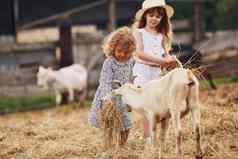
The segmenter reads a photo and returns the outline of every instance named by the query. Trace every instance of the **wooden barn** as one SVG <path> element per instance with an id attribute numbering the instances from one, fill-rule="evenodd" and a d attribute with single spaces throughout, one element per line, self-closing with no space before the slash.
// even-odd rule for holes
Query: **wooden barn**
<path id="1" fill-rule="evenodd" d="M 0 32 L 0 76 L 5 78 L 0 80 L 0 85 L 12 84 L 16 84 L 19 79 L 25 83 L 35 84 L 35 74 L 39 65 L 62 67 L 75 63 L 80 63 L 85 65 L 90 69 L 89 82 L 92 86 L 96 86 L 99 73 L 99 71 L 103 58 L 101 47 L 102 40 L 108 32 L 121 25 L 129 25 L 133 23 L 134 16 L 136 12 L 141 6 L 142 0 L 96 0 L 60 1 L 53 0 L 49 1 L 45 0 L 26 0 L 22 1 L 18 0 L 3 0 L 0 6 L 0 15 L 1 19 Z M 179 2 L 180 5 L 176 5 L 175 1 L 170 0 L 166 2 L 173 6 L 177 12 L 192 15 L 194 12 L 194 16 L 190 16 L 190 19 L 180 18 L 186 16 L 175 17 L 172 19 L 173 27 L 175 30 L 174 43 L 190 45 L 194 42 L 201 40 L 205 35 L 201 23 L 203 15 L 198 13 L 202 10 L 200 2 L 197 6 L 199 6 L 191 13 L 181 7 L 187 5 L 192 6 L 193 3 L 183 2 Z M 24 71 L 28 71 L 29 76 L 19 76 L 19 74 L 24 74 Z M 84 26 L 84 31 L 78 31 L 78 27 Z M 204 55 L 208 52 L 203 49 Z M 7 74 L 8 71 L 9 76 L 2 76 Z M 191 25 L 193 21 L 196 25 Z M 100 66 L 95 69 L 95 65 Z M 194 6 L 197 4 L 194 0 Z M 199 46 L 203 43 L 198 43 Z"/>
<path id="2" fill-rule="evenodd" d="M 0 16 L 2 20 L 0 27 L 0 85 L 2 89 L 7 86 L 16 88 L 18 86 L 35 85 L 36 81 L 36 73 L 39 65 L 61 67 L 69 65 L 72 63 L 81 63 L 85 64 L 85 60 L 88 60 L 95 55 L 102 55 L 101 48 L 101 44 L 104 34 L 96 31 L 98 30 L 107 30 L 113 20 L 111 15 L 116 13 L 117 25 L 127 24 L 132 23 L 134 14 L 135 12 L 140 6 L 141 1 L 119 1 L 116 3 L 111 3 L 112 1 L 103 0 L 95 1 L 91 0 L 69 1 L 54 1 L 38 0 L 32 1 L 28 0 L 24 1 L 16 0 L 4 0 L 0 8 Z M 74 27 L 79 25 L 91 25 L 87 28 L 87 32 L 92 25 L 94 25 L 96 29 L 92 29 L 94 33 L 88 34 L 74 34 Z M 53 37 L 48 34 L 47 40 L 29 42 L 25 41 L 26 37 L 29 39 L 37 39 L 37 37 L 44 37 L 42 30 L 51 28 L 50 35 L 54 29 Z M 91 79 L 92 83 L 95 83 L 99 71 L 93 70 L 93 74 Z M 94 58 L 89 66 L 96 62 L 101 62 Z M 41 31 L 37 34 L 28 32 L 35 32 L 37 29 Z M 115 4 L 117 5 L 115 12 Z M 61 59 L 59 62 L 57 58 Z"/>

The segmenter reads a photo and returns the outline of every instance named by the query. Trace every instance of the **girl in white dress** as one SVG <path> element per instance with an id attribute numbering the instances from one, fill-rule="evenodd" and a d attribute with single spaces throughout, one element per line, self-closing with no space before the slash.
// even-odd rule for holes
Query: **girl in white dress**
<path id="1" fill-rule="evenodd" d="M 171 48 L 172 36 L 172 32 L 170 20 L 169 18 L 173 15 L 174 11 L 172 7 L 168 5 L 166 5 L 164 0 L 145 0 L 142 5 L 142 9 L 141 9 L 136 13 L 135 22 L 133 26 L 134 28 L 134 33 L 137 43 L 136 58 L 136 62 L 133 69 L 133 75 L 135 76 L 134 83 L 135 84 L 143 86 L 147 82 L 156 78 L 161 77 L 161 68 L 175 67 L 176 63 L 175 58 L 168 54 Z M 144 126 L 144 134 L 145 138 L 150 136 L 148 127 L 149 127 L 147 118 L 145 119 Z"/>

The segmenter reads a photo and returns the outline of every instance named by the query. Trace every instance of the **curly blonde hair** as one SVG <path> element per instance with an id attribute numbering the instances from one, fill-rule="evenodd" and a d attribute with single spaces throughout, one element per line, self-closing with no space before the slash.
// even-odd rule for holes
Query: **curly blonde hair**
<path id="1" fill-rule="evenodd" d="M 115 50 L 115 48 L 119 46 L 123 51 L 126 54 L 132 54 L 135 52 L 136 48 L 136 41 L 133 35 L 132 30 L 128 27 L 121 27 L 108 35 L 104 40 L 104 42 L 102 46 L 104 54 L 108 57 L 110 56 L 114 56 Z"/>

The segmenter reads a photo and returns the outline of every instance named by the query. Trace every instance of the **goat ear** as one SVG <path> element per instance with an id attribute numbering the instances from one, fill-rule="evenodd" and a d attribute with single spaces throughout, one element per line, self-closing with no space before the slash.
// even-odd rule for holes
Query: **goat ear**
<path id="1" fill-rule="evenodd" d="M 39 71 L 45 69 L 44 67 L 40 65 L 39 67 Z"/>
<path id="2" fill-rule="evenodd" d="M 142 87 L 140 86 L 135 86 L 137 87 L 131 86 L 130 87 L 131 89 L 139 93 L 143 92 L 142 91 Z"/>
<path id="3" fill-rule="evenodd" d="M 39 66 L 38 72 L 42 72 L 42 73 L 46 71 L 47 69 L 45 67 L 41 66 Z"/>
<path id="4" fill-rule="evenodd" d="M 139 89 L 143 88 L 141 86 L 137 85 L 137 88 Z"/>
<path id="5" fill-rule="evenodd" d="M 118 80 L 114 80 L 113 79 L 112 84 L 113 89 L 116 89 L 121 87 L 122 85 L 120 81 Z"/>

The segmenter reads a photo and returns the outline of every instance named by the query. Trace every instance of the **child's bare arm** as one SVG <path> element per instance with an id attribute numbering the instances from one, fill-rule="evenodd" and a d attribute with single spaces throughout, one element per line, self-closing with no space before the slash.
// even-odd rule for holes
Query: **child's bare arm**
<path id="1" fill-rule="evenodd" d="M 144 52 L 144 49 L 142 36 L 140 32 L 135 32 L 134 34 L 136 41 L 137 46 L 136 49 L 136 53 L 138 57 L 136 57 L 140 60 L 143 60 L 145 64 L 155 66 L 159 66 L 164 67 L 166 66 L 166 62 L 167 62 L 165 58 L 159 58 Z"/>

